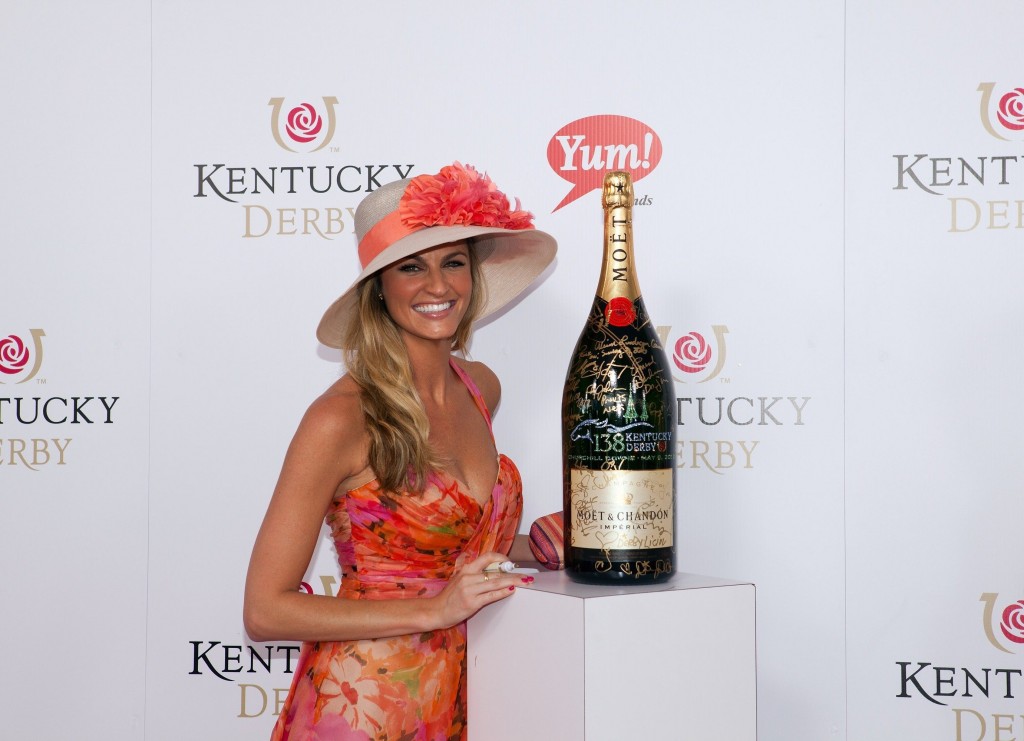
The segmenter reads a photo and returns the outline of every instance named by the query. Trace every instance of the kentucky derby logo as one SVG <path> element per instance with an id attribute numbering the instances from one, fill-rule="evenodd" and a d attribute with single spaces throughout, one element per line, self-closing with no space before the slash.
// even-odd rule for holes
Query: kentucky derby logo
<path id="1" fill-rule="evenodd" d="M 0 339 L 0 384 L 9 382 L 16 383 L 23 383 L 35 377 L 41 367 L 43 354 L 42 342 L 45 332 L 41 329 L 31 329 L 31 344 L 27 343 L 23 337 L 13 334 Z"/>
<path id="2" fill-rule="evenodd" d="M 998 139 L 1007 141 L 1024 139 L 1024 87 L 996 91 L 995 83 L 988 82 L 980 84 L 977 90 L 981 93 L 980 114 L 983 126 L 990 135 Z"/>
<path id="3" fill-rule="evenodd" d="M 729 329 L 724 325 L 713 325 L 711 329 L 713 333 L 713 340 L 709 341 L 703 333 L 694 330 L 671 340 L 671 327 L 665 328 L 663 342 L 668 339 L 672 342 L 668 346 L 671 350 L 671 360 L 674 380 L 684 383 L 702 383 L 717 377 L 723 369 L 726 358 L 726 347 L 725 336 Z"/>
<path id="4" fill-rule="evenodd" d="M 279 97 L 270 99 L 269 104 L 272 108 L 271 119 L 271 128 L 274 139 L 280 147 L 290 152 L 315 152 L 327 146 L 334 137 L 336 125 L 335 107 L 338 102 L 335 96 L 323 96 L 323 111 L 311 103 L 305 102 L 291 108 L 283 115 L 285 98 Z"/>
<path id="5" fill-rule="evenodd" d="M 985 604 L 983 615 L 983 625 L 986 637 L 991 644 L 999 650 L 1008 653 L 1015 653 L 1020 649 L 1024 649 L 1024 599 L 1009 603 L 1001 608 L 997 607 L 998 593 L 983 593 L 979 600 Z"/>

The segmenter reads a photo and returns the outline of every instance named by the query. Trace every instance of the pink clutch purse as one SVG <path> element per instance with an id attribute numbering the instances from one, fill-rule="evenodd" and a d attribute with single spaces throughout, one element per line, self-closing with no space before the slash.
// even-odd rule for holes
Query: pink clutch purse
<path id="1" fill-rule="evenodd" d="M 562 512 L 561 511 L 538 518 L 531 526 L 529 532 L 529 546 L 536 560 L 544 567 L 551 570 L 558 570 L 564 568 L 564 550 L 563 517 Z"/>

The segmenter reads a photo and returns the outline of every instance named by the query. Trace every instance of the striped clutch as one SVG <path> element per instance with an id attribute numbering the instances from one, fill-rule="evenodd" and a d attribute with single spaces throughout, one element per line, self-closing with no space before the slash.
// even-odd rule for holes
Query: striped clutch
<path id="1" fill-rule="evenodd" d="M 536 560 L 547 569 L 554 570 L 564 569 L 564 551 L 563 516 L 561 511 L 538 518 L 531 526 L 529 532 L 529 546 Z"/>

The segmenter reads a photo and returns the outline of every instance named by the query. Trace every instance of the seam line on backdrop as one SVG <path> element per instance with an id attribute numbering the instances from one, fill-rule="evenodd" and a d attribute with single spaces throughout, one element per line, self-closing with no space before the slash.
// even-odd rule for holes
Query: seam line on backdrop
<path id="1" fill-rule="evenodd" d="M 145 669 L 143 679 L 142 739 L 145 741 L 147 733 L 149 700 L 148 689 L 149 665 L 150 597 L 151 535 L 152 525 L 151 515 L 152 493 L 152 393 L 153 353 L 153 292 L 154 208 L 153 174 L 154 170 L 154 63 L 153 0 L 150 0 L 149 7 L 149 163 L 149 220 L 148 251 L 149 295 L 148 299 L 149 351 L 149 362 L 147 371 L 147 400 L 146 489 L 146 546 L 145 569 L 146 578 L 144 619 L 145 617 L 143 659 Z"/>
<path id="2" fill-rule="evenodd" d="M 842 294 L 843 298 L 842 319 L 842 371 L 841 380 L 843 392 L 842 403 L 842 508 L 843 600 L 843 653 L 844 663 L 843 682 L 843 721 L 842 738 L 847 740 L 849 729 L 849 662 L 848 609 L 848 566 L 847 543 L 848 537 L 847 514 L 847 312 L 847 159 L 848 133 L 847 129 L 848 61 L 848 1 L 844 0 L 843 7 L 843 113 L 842 191 L 842 245 L 843 277 Z"/>

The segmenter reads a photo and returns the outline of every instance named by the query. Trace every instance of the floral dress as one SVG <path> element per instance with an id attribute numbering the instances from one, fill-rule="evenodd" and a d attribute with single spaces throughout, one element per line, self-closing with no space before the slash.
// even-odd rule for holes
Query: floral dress
<path id="1" fill-rule="evenodd" d="M 271 741 L 447 741 L 466 738 L 466 632 L 464 623 L 450 628 L 388 638 L 303 644 L 290 691 L 274 729 Z M 501 455 L 496 483 L 486 504 L 479 504 L 464 484 L 442 472 L 432 477 L 421 494 L 384 492 L 374 480 L 335 498 L 325 518 L 332 532 L 343 576 L 338 598 L 367 600 L 421 598 L 438 594 L 459 566 L 486 551 L 508 552 L 518 528 L 522 507 L 521 478 L 513 462 Z M 490 427 L 490 417 L 477 387 L 453 361 L 452 367 L 465 384 Z"/>

